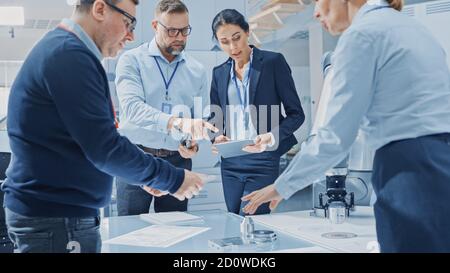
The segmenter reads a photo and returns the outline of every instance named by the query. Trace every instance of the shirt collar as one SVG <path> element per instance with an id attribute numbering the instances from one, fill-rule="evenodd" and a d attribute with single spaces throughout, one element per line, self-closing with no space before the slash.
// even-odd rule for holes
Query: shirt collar
<path id="1" fill-rule="evenodd" d="M 103 56 L 101 52 L 95 43 L 92 39 L 84 30 L 81 26 L 70 19 L 63 19 L 61 23 L 67 30 L 75 34 L 86 46 L 101 62 L 103 58 Z"/>
<path id="2" fill-rule="evenodd" d="M 234 61 L 230 58 L 231 66 L 230 74 L 233 79 L 235 76 L 235 72 L 234 65 L 235 65 Z M 250 59 L 250 65 L 246 68 L 245 75 L 250 69 L 250 67 L 251 63 L 252 65 L 254 52 L 253 47 L 251 52 Z"/>
<path id="3" fill-rule="evenodd" d="M 150 56 L 155 57 L 159 57 L 167 63 L 168 63 L 167 59 L 163 56 L 156 42 L 155 37 L 148 45 L 148 51 Z M 176 57 L 172 63 L 175 63 L 180 62 L 185 60 L 185 52 L 184 50 L 181 54 Z"/>
<path id="4" fill-rule="evenodd" d="M 367 3 L 362 6 L 355 16 L 353 20 L 353 22 L 356 22 L 357 21 L 366 14 L 371 11 L 377 9 L 381 7 L 390 7 L 389 3 L 385 0 L 368 0 Z"/>

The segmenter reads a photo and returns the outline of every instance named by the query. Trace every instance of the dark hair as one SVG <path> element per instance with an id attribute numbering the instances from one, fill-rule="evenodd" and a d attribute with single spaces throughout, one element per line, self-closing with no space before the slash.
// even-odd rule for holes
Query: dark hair
<path id="1" fill-rule="evenodd" d="M 95 2 L 97 0 L 79 0 L 79 2 L 76 7 L 76 11 L 81 13 L 83 12 L 87 12 L 91 10 L 92 6 Z M 104 0 L 110 3 L 115 5 L 116 4 L 123 1 L 124 0 Z M 139 0 L 132 0 L 132 2 L 136 5 L 140 4 L 139 3 Z"/>
<path id="2" fill-rule="evenodd" d="M 155 11 L 156 15 L 158 15 L 164 13 L 170 13 L 168 14 L 175 13 L 189 13 L 189 11 L 186 5 L 180 0 L 161 0 L 157 5 Z"/>
<path id="3" fill-rule="evenodd" d="M 250 29 L 249 23 L 248 23 L 243 15 L 236 10 L 234 9 L 225 9 L 218 13 L 215 17 L 212 23 L 212 26 L 213 38 L 217 40 L 217 30 L 222 26 L 227 24 L 231 24 L 236 25 L 243 29 L 247 33 Z"/>
<path id="4" fill-rule="evenodd" d="M 387 0 L 391 7 L 399 11 L 401 11 L 404 5 L 404 0 Z"/>

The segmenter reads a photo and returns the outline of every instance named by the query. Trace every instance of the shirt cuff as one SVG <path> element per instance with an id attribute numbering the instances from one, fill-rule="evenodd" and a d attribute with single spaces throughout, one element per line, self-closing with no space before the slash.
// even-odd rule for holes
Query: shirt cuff
<path id="1" fill-rule="evenodd" d="M 280 178 L 276 180 L 274 184 L 275 186 L 276 191 L 286 200 L 290 198 L 293 194 L 295 194 L 298 190 L 293 188 L 287 181 L 280 179 L 281 177 Z"/>
<path id="2" fill-rule="evenodd" d="M 269 148 L 271 148 L 276 144 L 276 140 L 273 134 L 273 133 L 270 132 L 269 134 L 271 137 L 271 143 L 269 144 L 268 145 Z"/>
<path id="3" fill-rule="evenodd" d="M 186 135 L 180 132 L 179 130 L 175 129 L 167 133 L 175 140 L 178 141 L 184 140 L 183 139 Z"/>
<path id="4" fill-rule="evenodd" d="M 163 112 L 161 112 L 159 116 L 158 121 L 157 128 L 158 132 L 166 134 L 170 133 L 168 131 L 168 125 L 169 121 L 172 117 L 172 116 Z"/>

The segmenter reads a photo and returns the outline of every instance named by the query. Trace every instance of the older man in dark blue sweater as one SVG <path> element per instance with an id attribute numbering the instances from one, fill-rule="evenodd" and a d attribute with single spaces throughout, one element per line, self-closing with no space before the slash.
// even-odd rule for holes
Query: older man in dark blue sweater
<path id="1" fill-rule="evenodd" d="M 149 187 L 153 193 L 169 192 L 181 200 L 191 197 L 199 191 L 204 183 L 199 176 L 182 169 L 177 169 L 168 163 L 144 153 L 125 138 L 120 136 L 116 129 L 114 111 L 110 96 L 106 74 L 100 62 L 102 58 L 116 55 L 126 42 L 133 40 L 137 0 L 81 0 L 71 20 L 66 19 L 55 30 L 51 31 L 36 45 L 27 58 L 12 87 L 8 109 L 8 130 L 13 158 L 7 172 L 7 179 L 2 189 L 5 193 L 5 208 L 8 232 L 18 252 L 65 252 L 68 245 L 80 246 L 81 252 L 100 252 L 101 242 L 99 231 L 99 210 L 110 202 L 113 176 L 123 177 Z"/>

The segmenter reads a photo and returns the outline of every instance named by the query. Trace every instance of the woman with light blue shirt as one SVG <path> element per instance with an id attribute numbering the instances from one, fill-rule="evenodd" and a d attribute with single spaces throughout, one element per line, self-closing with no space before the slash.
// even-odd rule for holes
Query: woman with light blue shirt
<path id="1" fill-rule="evenodd" d="M 301 151 L 286 170 L 272 185 L 250 194 L 243 199 L 250 202 L 243 210 L 252 214 L 260 204 L 270 202 L 270 207 L 274 209 L 281 199 L 287 199 L 297 191 L 322 178 L 326 171 L 345 158 L 360 128 L 375 151 L 372 182 L 378 199 L 374 207 L 378 241 L 382 252 L 450 252 L 450 218 L 448 214 L 450 210 L 450 105 L 450 75 L 445 52 L 430 31 L 413 19 L 399 12 L 404 4 L 402 0 L 379 1 L 353 0 L 317 0 L 315 16 L 332 35 L 342 34 L 333 56 L 333 76 L 327 114 L 323 125 L 303 145 Z"/>

